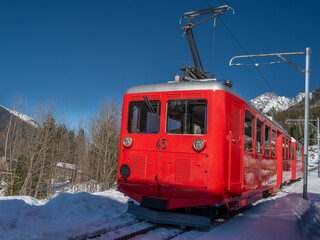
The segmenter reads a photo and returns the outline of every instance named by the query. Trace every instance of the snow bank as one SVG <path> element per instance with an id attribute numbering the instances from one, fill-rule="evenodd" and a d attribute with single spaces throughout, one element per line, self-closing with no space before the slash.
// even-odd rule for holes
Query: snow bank
<path id="1" fill-rule="evenodd" d="M 41 200 L 28 196 L 0 196 L 0 200 L 12 200 L 20 200 L 29 205 L 42 205 L 48 202 L 46 201 L 48 200 Z M 1 201 L 0 202 L 1 205 Z"/>
<path id="2" fill-rule="evenodd" d="M 29 197 L 20 196 L 15 199 L 12 197 L 2 197 L 0 203 L 0 210 L 1 214 L 0 221 L 0 239 L 66 239 L 83 235 L 83 234 L 98 231 L 102 229 L 112 229 L 116 226 L 127 223 L 129 221 L 134 221 L 134 217 L 126 213 L 127 208 L 126 205 L 128 199 L 122 194 L 114 190 L 97 193 L 93 195 L 88 193 L 67 194 L 67 193 L 58 195 L 45 204 L 40 205 L 40 203 Z"/>

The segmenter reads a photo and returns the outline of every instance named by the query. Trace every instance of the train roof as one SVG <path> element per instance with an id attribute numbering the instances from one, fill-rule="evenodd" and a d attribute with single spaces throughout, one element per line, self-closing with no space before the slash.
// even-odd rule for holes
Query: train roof
<path id="1" fill-rule="evenodd" d="M 239 94 L 218 81 L 212 80 L 194 80 L 196 81 L 174 82 L 155 84 L 153 84 L 137 86 L 129 88 L 126 92 L 126 94 L 136 93 L 151 92 L 160 92 L 175 91 L 196 90 L 221 90 L 229 92 L 234 95 L 244 100 Z"/>
<path id="2" fill-rule="evenodd" d="M 267 116 L 245 99 L 238 93 L 221 83 L 217 81 L 213 80 L 194 80 L 196 81 L 173 82 L 154 84 L 143 85 L 131 87 L 126 91 L 126 94 L 142 93 L 146 92 L 161 92 L 176 91 L 199 90 L 220 90 L 228 92 L 233 95 L 243 100 L 267 119 L 267 120 L 275 125 L 284 132 L 289 135 L 287 131 L 281 126 L 281 124 Z"/>

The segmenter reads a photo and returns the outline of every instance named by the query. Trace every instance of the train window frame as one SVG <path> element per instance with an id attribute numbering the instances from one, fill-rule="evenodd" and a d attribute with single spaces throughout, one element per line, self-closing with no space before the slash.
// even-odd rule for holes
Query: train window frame
<path id="1" fill-rule="evenodd" d="M 264 139 L 264 153 L 266 156 L 270 156 L 271 150 L 271 127 L 269 125 L 265 124 L 264 131 L 265 132 Z"/>
<path id="2" fill-rule="evenodd" d="M 253 152 L 254 148 L 253 144 L 254 142 L 254 130 L 255 126 L 254 121 L 255 123 L 255 118 L 254 114 L 250 111 L 246 109 L 244 115 L 244 151 L 249 152 Z M 252 135 L 247 135 L 250 133 Z M 251 128 L 250 130 L 250 126 L 251 124 Z M 250 115 L 252 116 L 249 116 Z M 250 118 L 252 119 L 249 119 Z"/>
<path id="3" fill-rule="evenodd" d="M 256 138 L 256 153 L 258 154 L 262 154 L 263 152 L 263 121 L 261 121 L 261 120 L 257 118 L 256 121 L 255 127 L 256 135 L 255 134 Z"/>
<path id="4" fill-rule="evenodd" d="M 271 129 L 271 156 L 274 157 L 276 156 L 276 134 L 277 136 L 276 131 L 275 129 Z"/>
<path id="5" fill-rule="evenodd" d="M 157 134 L 160 132 L 161 122 L 161 101 L 159 100 L 150 100 L 146 99 L 148 100 L 134 101 L 130 101 L 128 105 L 127 128 L 127 132 L 133 134 Z M 135 110 L 139 110 L 138 111 L 136 119 L 135 120 L 134 112 Z M 133 122 L 136 122 L 137 126 L 133 129 Z M 142 127 L 143 122 L 141 121 L 144 121 L 144 126 Z M 141 109 L 146 110 L 146 112 L 141 110 Z M 159 121 L 155 123 L 154 125 L 154 121 Z M 146 131 L 141 131 L 141 129 L 143 129 Z M 156 106 L 153 105 L 155 104 Z"/>
<path id="6" fill-rule="evenodd" d="M 285 159 L 285 142 L 286 144 L 285 136 L 283 136 L 282 139 L 282 158 Z"/>
<path id="7" fill-rule="evenodd" d="M 191 98 L 185 98 L 181 99 L 168 99 L 166 103 L 166 111 L 165 115 L 166 119 L 165 126 L 165 133 L 171 135 L 196 135 L 203 136 L 207 134 L 208 122 L 208 100 L 204 98 L 199 98 L 195 99 Z M 171 132 L 173 131 L 177 129 L 178 128 L 174 129 L 168 130 L 169 124 L 169 103 L 173 101 L 185 101 L 185 103 L 187 104 L 183 105 L 188 107 L 188 102 L 189 100 L 189 104 L 193 101 L 203 101 L 204 103 L 203 125 L 202 129 L 201 126 L 197 124 L 194 120 L 194 115 L 191 115 L 191 117 L 188 117 L 188 111 L 183 112 L 183 119 L 180 123 L 181 132 Z M 171 120 L 177 121 L 179 121 L 172 118 Z M 186 131 L 186 127 L 188 131 Z M 189 125 L 189 127 L 186 126 Z M 199 132 L 200 129 L 200 134 Z M 191 130 L 192 127 L 192 131 Z"/>
<path id="8" fill-rule="evenodd" d="M 286 159 L 289 159 L 289 140 L 290 139 L 286 138 Z"/>

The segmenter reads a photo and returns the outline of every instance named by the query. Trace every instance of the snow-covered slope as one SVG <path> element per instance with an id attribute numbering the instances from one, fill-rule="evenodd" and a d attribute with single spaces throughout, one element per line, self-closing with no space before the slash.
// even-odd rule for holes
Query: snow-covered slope
<path id="1" fill-rule="evenodd" d="M 35 120 L 32 119 L 32 118 L 17 111 L 11 110 L 1 105 L 0 106 L 8 111 L 12 114 L 19 118 L 25 122 L 34 126 L 35 127 L 39 126 L 38 125 Z"/>
<path id="2" fill-rule="evenodd" d="M 300 93 L 294 98 L 290 98 L 283 96 L 278 96 L 274 93 L 270 93 L 268 92 L 266 93 L 261 95 L 249 101 L 254 105 L 254 106 L 266 113 L 273 109 L 276 111 L 282 111 L 288 109 L 288 108 L 297 104 L 302 101 L 304 97 L 304 93 Z"/>

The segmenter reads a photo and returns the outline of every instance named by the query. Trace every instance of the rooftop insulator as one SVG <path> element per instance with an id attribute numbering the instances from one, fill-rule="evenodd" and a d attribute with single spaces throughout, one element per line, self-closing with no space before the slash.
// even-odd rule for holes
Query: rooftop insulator
<path id="1" fill-rule="evenodd" d="M 225 85 L 230 88 L 232 87 L 232 82 L 228 80 L 227 79 L 224 83 L 224 85 Z"/>

